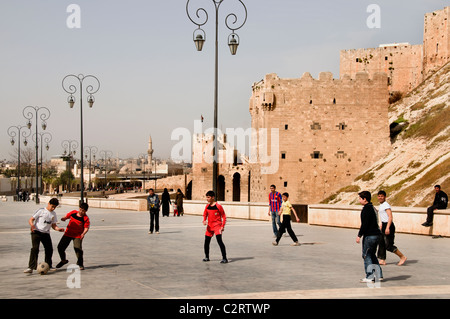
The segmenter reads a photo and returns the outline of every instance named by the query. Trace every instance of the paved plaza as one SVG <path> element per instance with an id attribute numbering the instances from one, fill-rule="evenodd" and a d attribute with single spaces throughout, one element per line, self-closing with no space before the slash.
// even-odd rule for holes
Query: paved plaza
<path id="1" fill-rule="evenodd" d="M 68 270 L 76 261 L 72 243 L 67 250 L 68 265 L 46 275 L 22 273 L 27 268 L 31 243 L 27 221 L 35 210 L 45 204 L 12 202 L 10 197 L 7 202 L 0 202 L 0 298 L 5 299 L 21 299 L 38 298 L 59 299 L 77 298 L 90 299 L 262 299 L 397 298 L 406 299 L 423 298 L 430 299 L 450 297 L 450 239 L 406 234 L 396 234 L 396 245 L 409 258 L 404 266 L 397 266 L 398 257 L 388 252 L 387 266 L 383 266 L 384 279 L 379 288 L 371 288 L 358 281 L 364 276 L 360 245 L 355 242 L 357 230 L 316 226 L 294 223 L 293 228 L 302 246 L 291 246 L 291 237 L 282 237 L 279 246 L 272 246 L 273 237 L 270 222 L 229 219 L 223 237 L 229 260 L 229 264 L 220 264 L 221 256 L 215 237 L 211 242 L 211 262 L 203 262 L 203 244 L 205 227 L 200 216 L 160 217 L 160 234 L 148 234 L 149 222 L 149 212 L 124 211 L 90 208 L 88 212 L 92 225 L 83 243 L 85 266 L 84 271 Z M 60 261 L 56 247 L 63 233 L 52 231 L 53 252 L 53 267 Z M 55 209 L 59 219 L 76 206 L 62 206 Z M 39 261 L 44 259 L 44 251 L 41 245 Z M 60 222 L 59 227 L 65 227 L 68 222 Z"/>

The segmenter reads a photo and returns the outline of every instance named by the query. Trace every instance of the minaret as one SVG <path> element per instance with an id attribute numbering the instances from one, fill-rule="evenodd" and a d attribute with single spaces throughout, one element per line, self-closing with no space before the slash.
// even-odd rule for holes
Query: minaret
<path id="1" fill-rule="evenodd" d="M 147 154 L 148 152 L 148 162 L 149 164 L 152 163 L 152 156 L 153 152 L 152 145 L 152 139 L 150 135 L 149 139 L 148 148 Z"/>

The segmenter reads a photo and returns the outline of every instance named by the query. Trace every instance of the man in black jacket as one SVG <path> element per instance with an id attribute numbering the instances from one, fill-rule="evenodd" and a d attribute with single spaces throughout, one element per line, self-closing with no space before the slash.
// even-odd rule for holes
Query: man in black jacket
<path id="1" fill-rule="evenodd" d="M 446 209 L 447 207 L 448 201 L 448 197 L 446 193 L 441 190 L 441 186 L 436 184 L 434 188 L 436 193 L 433 205 L 427 208 L 427 217 L 426 222 L 421 225 L 427 227 L 434 225 L 433 224 L 434 211 L 438 209 Z"/>
<path id="2" fill-rule="evenodd" d="M 379 262 L 376 256 L 376 252 L 379 241 L 380 240 L 381 232 L 378 225 L 378 219 L 377 214 L 371 202 L 371 193 L 367 191 L 363 191 L 358 194 L 360 203 L 364 206 L 361 212 L 361 224 L 356 241 L 356 243 L 360 243 L 361 237 L 363 237 L 362 248 L 362 256 L 364 260 L 364 265 L 366 276 L 359 282 L 366 283 L 372 283 L 373 281 L 382 280 L 383 276 Z"/>

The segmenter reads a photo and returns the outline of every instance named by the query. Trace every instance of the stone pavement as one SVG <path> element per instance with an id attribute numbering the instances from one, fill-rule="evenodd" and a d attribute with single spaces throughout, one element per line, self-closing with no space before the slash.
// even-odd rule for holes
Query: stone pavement
<path id="1" fill-rule="evenodd" d="M 205 227 L 200 216 L 160 217 L 160 234 L 148 234 L 149 216 L 147 212 L 122 211 L 91 208 L 88 212 L 92 225 L 83 243 L 85 255 L 85 270 L 78 272 L 67 267 L 76 262 L 72 243 L 67 250 L 69 264 L 58 270 L 44 275 L 22 273 L 27 266 L 31 244 L 27 221 L 35 210 L 45 204 L 12 202 L 10 197 L 7 202 L 0 202 L 0 298 L 5 299 L 78 299 L 207 299 L 306 299 L 351 298 L 363 299 L 372 298 L 429 299 L 450 297 L 450 239 L 406 234 L 396 234 L 396 245 L 409 258 L 404 266 L 397 266 L 398 257 L 388 252 L 387 266 L 383 266 L 384 279 L 379 288 L 370 288 L 358 281 L 364 276 L 360 244 L 354 243 L 358 230 L 315 226 L 294 223 L 293 228 L 302 246 L 291 246 L 291 237 L 282 237 L 279 246 L 272 246 L 271 224 L 266 221 L 257 221 L 229 219 L 223 237 L 230 263 L 220 264 L 220 251 L 215 238 L 211 242 L 211 262 L 202 262 Z M 59 258 L 56 247 L 63 233 L 51 231 L 54 250 L 53 265 L 58 264 Z M 64 206 L 56 209 L 58 219 L 76 207 Z M 39 261 L 43 261 L 44 251 L 41 245 Z M 60 222 L 59 227 L 65 227 L 68 222 Z"/>

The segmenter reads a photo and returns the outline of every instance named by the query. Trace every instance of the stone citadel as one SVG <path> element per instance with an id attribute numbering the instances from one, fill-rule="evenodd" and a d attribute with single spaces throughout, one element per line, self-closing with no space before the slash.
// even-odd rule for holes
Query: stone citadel
<path id="1" fill-rule="evenodd" d="M 251 161 L 230 147 L 224 135 L 219 138 L 220 148 L 219 157 L 231 154 L 235 161 L 223 161 L 218 164 L 218 200 L 227 201 L 266 202 L 270 185 L 275 184 L 279 192 L 288 192 L 292 203 L 317 203 L 351 182 L 368 167 L 389 152 L 391 145 L 389 134 L 388 104 L 389 94 L 396 91 L 405 93 L 412 90 L 430 74 L 450 61 L 450 29 L 448 22 L 450 6 L 441 10 L 426 14 L 424 21 L 424 43 L 420 45 L 391 44 L 372 49 L 344 50 L 340 52 L 340 78 L 336 80 L 330 72 L 322 72 L 316 80 L 308 73 L 297 79 L 283 79 L 274 74 L 267 74 L 264 79 L 253 84 L 249 107 L 252 128 L 255 132 L 263 128 L 268 130 L 268 139 L 253 135 L 251 149 L 257 160 Z M 194 161 L 192 173 L 192 199 L 204 199 L 204 195 L 212 186 L 212 164 L 204 160 Z M 193 137 L 193 159 L 198 156 L 197 151 L 204 155 L 214 138 L 210 135 L 200 134 Z M 264 172 L 272 163 L 266 164 L 259 156 L 274 149 L 277 150 L 277 170 Z M 275 129 L 278 133 L 278 139 L 272 140 L 269 133 Z"/>

